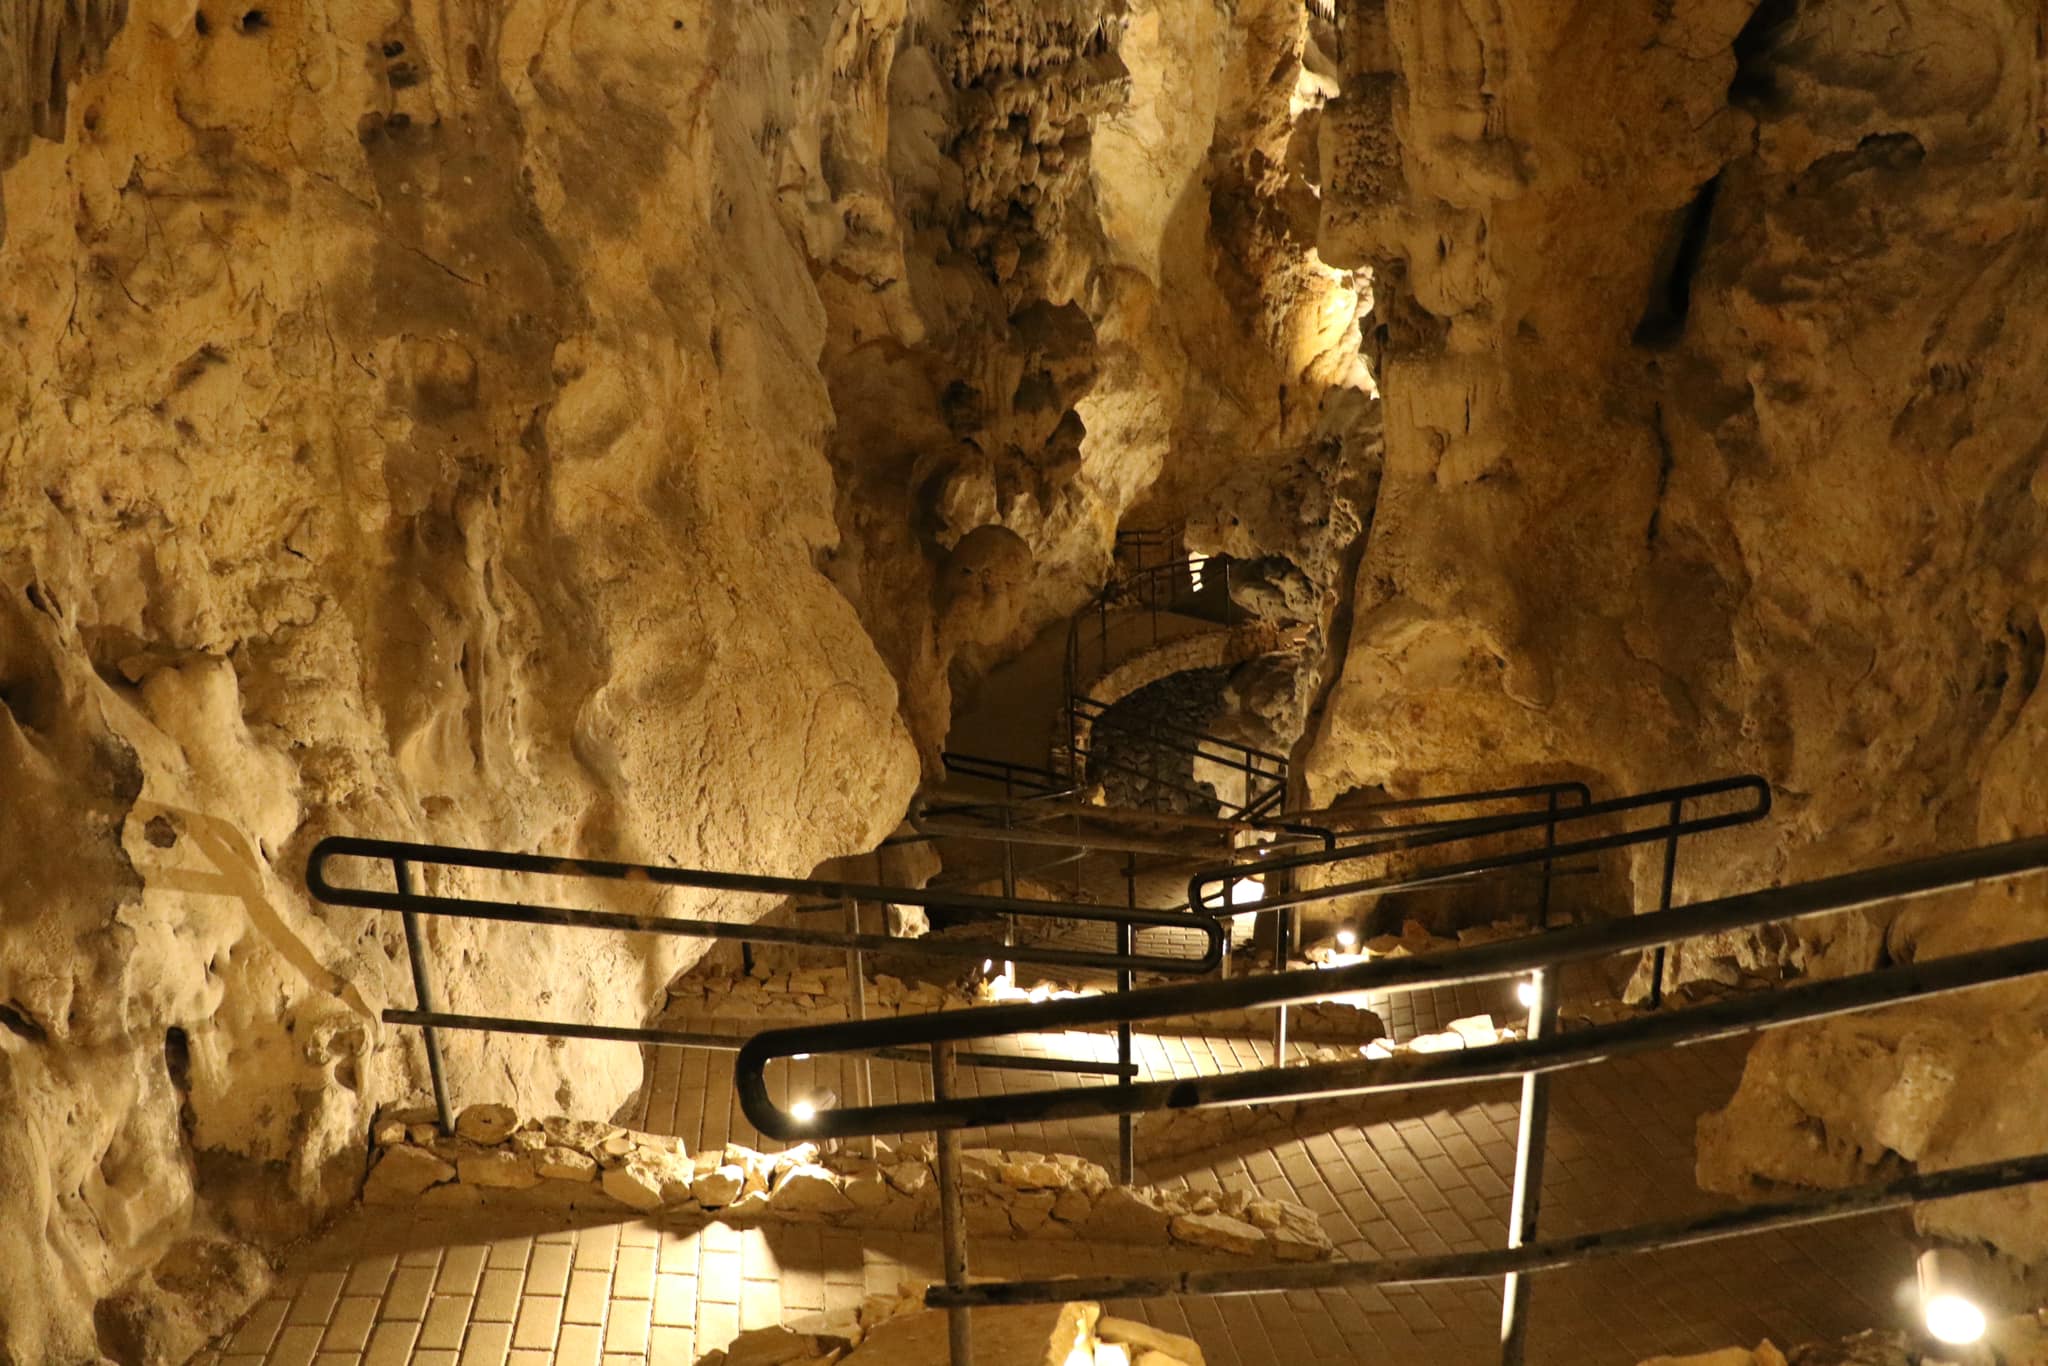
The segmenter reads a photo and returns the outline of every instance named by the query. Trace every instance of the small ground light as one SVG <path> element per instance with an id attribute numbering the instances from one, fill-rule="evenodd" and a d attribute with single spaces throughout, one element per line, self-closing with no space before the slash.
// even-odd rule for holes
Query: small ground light
<path id="1" fill-rule="evenodd" d="M 1349 928 L 1340 928 L 1335 935 L 1335 941 L 1339 948 L 1346 951 L 1353 949 L 1357 943 L 1357 936 L 1355 931 Z"/>
<path id="2" fill-rule="evenodd" d="M 1534 1010 L 1538 1000 L 1538 990 L 1536 982 L 1532 979 L 1524 979 L 1516 983 L 1515 993 L 1518 1003 L 1526 1010 Z"/>
<path id="3" fill-rule="evenodd" d="M 816 1106 L 811 1100 L 797 1100 L 791 1107 L 791 1114 L 799 1123 L 807 1123 L 814 1119 L 816 1114 Z"/>
<path id="4" fill-rule="evenodd" d="M 1986 1331 L 1987 1321 L 1983 1309 L 1960 1292 L 1962 1263 L 1958 1255 L 1944 1249 L 1930 1248 L 1919 1255 L 1916 1267 L 1925 1325 L 1930 1336 L 1945 1344 L 1966 1345 L 1979 1341 Z"/>

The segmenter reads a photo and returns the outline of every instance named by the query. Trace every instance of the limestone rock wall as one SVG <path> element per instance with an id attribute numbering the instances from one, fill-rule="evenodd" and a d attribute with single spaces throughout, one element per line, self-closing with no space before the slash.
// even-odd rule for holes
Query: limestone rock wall
<path id="1" fill-rule="evenodd" d="M 1776 0 L 1585 6 L 1550 0 L 1351 0 L 1338 6 L 1340 95 L 1322 117 L 1321 255 L 1331 265 L 1372 267 L 1376 308 L 1367 332 L 1385 402 L 1386 466 L 1355 591 L 1348 649 L 1313 749 L 1311 787 L 1324 799 L 1354 787 L 1487 785 L 1523 775 L 1584 776 L 1613 791 L 1746 768 L 1768 775 L 1779 799 L 1773 819 L 1680 864 L 1681 900 L 2043 829 L 2041 685 L 2048 315 L 2040 305 L 2048 103 L 2038 6 L 2013 0 L 1905 0 L 1878 8 Z M 1837 1179 L 1890 1153 L 1933 1165 L 2048 1142 L 2040 1117 L 1972 1110 L 2038 1056 L 2038 995 L 2024 991 L 1988 1009 L 1944 1004 L 1891 1024 L 1848 1023 L 1761 1046 L 1738 1104 L 1748 1120 L 1709 1130 L 1709 1164 L 1725 1178 Z M 1788 936 L 1793 960 L 1827 973 L 2038 931 L 2048 890 L 2035 883 L 1989 897 Z M 2038 1257 L 2038 1219 L 2015 1198 L 1944 1222 Z M 1785 1157 L 1818 1131 L 1829 1159 L 1786 1172 Z M 1655 896 L 1655 867 L 1637 863 L 1637 901 Z M 1884 1101 L 1859 1089 L 1882 1073 Z"/>
<path id="2" fill-rule="evenodd" d="M 1362 280 L 1312 262 L 1313 168 L 1303 136 L 1327 92 L 1304 11 L 1282 0 L 785 0 L 758 6 L 604 0 L 325 1 L 27 0 L 0 17 L 0 720 L 0 1113 L 0 1273 L 0 1360 L 177 1359 L 263 1274 L 250 1248 L 298 1233 L 361 1184 L 371 1106 L 425 1087 L 417 1040 L 376 1018 L 411 995 L 395 922 L 309 903 L 302 861 L 320 835 L 346 831 L 798 873 L 885 835 L 947 731 L 954 692 L 1093 591 L 1122 519 L 1154 485 L 1178 521 L 1223 465 L 1369 421 L 1369 384 L 1356 354 Z M 670 945 L 574 940 L 501 926 L 429 924 L 447 1007 L 636 1022 L 690 955 Z M 537 1110 L 608 1113 L 639 1079 L 632 1051 L 458 1035 L 447 1040 L 453 1085 Z M 666 896 L 665 911 L 753 916 L 746 899 Z M 489 893 L 490 879 L 428 876 L 430 888 Z"/>
<path id="3" fill-rule="evenodd" d="M 175 1359 L 199 1334 L 163 1254 L 193 1237 L 282 1238 L 360 1185 L 370 1104 L 425 1086 L 416 1040 L 376 1016 L 411 997 L 395 918 L 315 908 L 303 893 L 303 856 L 336 830 L 794 872 L 879 839 L 899 820 L 918 770 L 892 679 L 852 608 L 816 566 L 836 540 L 823 302 L 777 187 L 770 150 L 859 94 L 813 14 L 697 4 L 136 4 L 99 64 L 68 90 L 7 88 L 0 147 L 13 157 L 18 108 L 41 136 L 5 174 L 0 446 L 0 882 L 0 1360 Z M 686 957 L 678 947 L 445 922 L 428 930 L 448 1007 L 637 1023 Z M 606 1114 L 638 1084 L 638 1050 L 459 1034 L 448 1039 L 453 1090 Z M 39 29 L 18 56 L 77 77 L 77 42 Z M 666 910 L 752 914 L 744 900 L 670 898 Z"/>

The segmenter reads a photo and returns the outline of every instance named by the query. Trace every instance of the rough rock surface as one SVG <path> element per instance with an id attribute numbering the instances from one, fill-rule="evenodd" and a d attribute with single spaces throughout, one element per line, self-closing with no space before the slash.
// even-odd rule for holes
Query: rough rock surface
<path id="1" fill-rule="evenodd" d="M 2048 829 L 2041 783 L 2048 424 L 2048 325 L 2031 289 L 2048 263 L 2042 146 L 2048 119 L 2038 6 L 2013 0 L 1903 0 L 1880 7 L 1717 0 L 1595 7 L 1551 0 L 1339 0 L 1333 98 L 1320 123 L 1322 260 L 1374 272 L 1374 312 L 1365 329 L 1385 407 L 1385 464 L 1352 597 L 1341 674 L 1317 723 L 1306 772 L 1313 795 L 1494 786 L 1536 776 L 1589 778 L 1605 793 L 1745 769 L 1766 774 L 1778 800 L 1773 818 L 1679 861 L 1680 900 Z M 1931 1005 L 1906 1022 L 1848 1022 L 1763 1044 L 1733 1111 L 1706 1127 L 1703 1161 L 1721 1185 L 1752 1179 L 1841 1180 L 1892 1153 L 1929 1165 L 2048 1147 L 2048 1113 L 2007 1100 L 2038 1057 L 2039 995 L 2015 990 L 1997 1006 Z M 1689 947 L 1680 956 L 1835 973 L 2043 931 L 2044 887 L 2034 882 L 1968 900 Z M 2040 1208 L 2019 1195 L 1937 1210 L 1942 1229 L 2040 1257 Z M 1653 850 L 1632 861 L 1635 905 L 1655 904 L 1658 865 Z"/>
<path id="2" fill-rule="evenodd" d="M 0 1242 L 42 1250 L 0 1269 L 5 1350 L 39 1361 L 95 1356 L 90 1310 L 185 1229 L 215 1222 L 246 1238 L 292 1237 L 356 1186 L 371 1106 L 424 1085 L 416 1040 L 376 1021 L 410 992 L 390 917 L 318 910 L 299 889 L 305 850 L 337 830 L 796 873 L 872 843 L 900 818 L 918 759 L 943 743 L 952 690 L 1093 589 L 1120 517 L 1167 473 L 1174 517 L 1199 505 L 1210 471 L 1327 428 L 1325 396 L 1364 393 L 1355 281 L 1309 260 L 1315 204 L 1299 132 L 1323 94 L 1301 65 L 1305 14 L 1286 0 L 1032 0 L 804 5 L 299 4 L 231 10 L 166 0 L 25 0 L 0 15 L 0 410 L 0 675 L 5 874 L 36 906 L 0 931 L 0 1108 L 25 1118 L 0 1138 Z M 446 1006 L 634 1022 L 681 963 L 675 946 L 599 942 L 558 954 L 531 931 L 434 922 Z M 515 1086 L 521 1107 L 608 1111 L 638 1075 L 630 1050 L 461 1034 L 448 1042 L 454 1091 Z M 119 1217 L 83 1215 L 87 1187 L 129 1191 L 148 1169 L 152 1186 Z M 662 910 L 755 915 L 745 899 L 666 897 Z M 430 890 L 491 891 L 488 878 L 428 877 Z"/>

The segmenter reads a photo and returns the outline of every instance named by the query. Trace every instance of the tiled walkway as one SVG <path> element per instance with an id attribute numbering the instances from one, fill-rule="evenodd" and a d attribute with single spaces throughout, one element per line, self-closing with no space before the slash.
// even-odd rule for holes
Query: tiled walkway
<path id="1" fill-rule="evenodd" d="M 235 1366 L 535 1366 L 548 1361 L 622 1366 L 692 1361 L 745 1327 L 852 1309 L 864 1292 L 892 1289 L 899 1278 L 938 1279 L 936 1239 L 797 1226 L 661 1228 L 641 1221 L 566 1230 L 538 1215 L 361 1211 L 296 1257 L 278 1296 L 256 1311 L 221 1362 Z M 1868 1218 L 1546 1274 L 1535 1281 L 1530 1360 L 1540 1366 L 1625 1366 L 1657 1353 L 1694 1351 L 1769 1337 L 1782 1344 L 1895 1322 L 1894 1292 L 1911 1274 L 1902 1221 Z M 1503 1241 L 1514 1138 L 1514 1092 L 1501 1085 L 1435 1093 L 1433 1111 L 1364 1102 L 1341 1128 L 1240 1144 L 1149 1167 L 1140 1148 L 1140 1180 L 1203 1187 L 1243 1184 L 1309 1205 L 1348 1259 L 1480 1249 Z M 1726 1099 L 1740 1071 L 1741 1045 L 1720 1044 L 1612 1063 L 1562 1077 L 1555 1087 L 1542 1229 L 1560 1234 L 1715 1207 L 1691 1182 L 1693 1122 Z M 1498 1285 L 1461 1284 L 1144 1302 L 1114 1309 L 1198 1338 L 1215 1366 L 1288 1362 L 1482 1364 L 1497 1360 Z M 756 1138 L 730 1100 L 730 1054 L 665 1054 L 631 1123 L 681 1134 L 692 1148 Z M 1128 1268 L 1132 1250 L 982 1239 L 972 1249 L 976 1274 L 1014 1275 Z M 1265 1045 L 1242 1040 L 1143 1039 L 1141 1061 L 1183 1075 L 1264 1064 Z M 1112 1157 L 1114 1124 L 1096 1120 L 969 1141 Z M 800 1063 L 786 1087 L 851 1095 L 852 1077 Z M 878 1099 L 916 1085 L 917 1068 L 875 1064 Z M 963 1073 L 1018 1090 L 1049 1084 L 1044 1073 Z M 1061 1036 L 1025 1045 L 1079 1049 L 1082 1038 Z M 1476 1004 L 1460 997 L 1435 1008 L 1446 1017 Z"/>

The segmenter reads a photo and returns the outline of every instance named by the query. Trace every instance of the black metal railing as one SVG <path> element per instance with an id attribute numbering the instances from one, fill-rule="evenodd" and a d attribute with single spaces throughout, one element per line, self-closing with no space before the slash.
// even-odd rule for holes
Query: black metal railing
<path id="1" fill-rule="evenodd" d="M 1072 783 L 1066 776 L 1040 767 L 954 751 L 945 751 L 940 756 L 948 776 L 986 782 L 1002 787 L 1006 798 L 1018 796 L 1045 797 L 1072 793 Z"/>
<path id="2" fill-rule="evenodd" d="M 1188 727 L 1152 720 L 1137 724 L 1116 715 L 1111 705 L 1077 694 L 1069 696 L 1070 752 L 1075 782 L 1097 782 L 1111 770 L 1140 778 L 1150 785 L 1220 809 L 1225 816 L 1245 820 L 1276 814 L 1283 808 L 1288 780 L 1287 756 Z M 1241 776 L 1243 787 L 1238 801 L 1212 786 L 1201 786 L 1192 775 L 1192 763 L 1201 760 Z M 1141 765 L 1104 756 L 1103 734 L 1135 740 L 1154 762 Z M 1185 782 L 1177 770 L 1169 776 L 1158 760 L 1164 754 L 1189 761 L 1190 772 Z"/>
<path id="3" fill-rule="evenodd" d="M 454 1013 L 440 1010 L 419 916 L 426 915 L 847 952 L 856 998 L 863 1001 L 861 954 L 878 950 L 977 961 L 997 957 L 1043 964 L 1168 973 L 1204 973 L 1222 961 L 1226 934 L 1217 922 L 1180 913 L 808 878 L 788 878 L 608 861 L 561 858 L 404 841 L 332 836 L 320 840 L 308 856 L 306 879 L 310 894 L 325 904 L 401 914 L 417 1008 L 382 1012 L 385 1022 L 422 1028 L 436 1104 L 444 1130 L 453 1123 L 437 1029 L 456 1029 L 716 1049 L 737 1046 L 722 1036 L 677 1030 L 607 1026 L 570 1021 Z M 514 876 L 608 882 L 654 888 L 684 888 L 787 897 L 828 896 L 846 905 L 851 928 L 839 931 L 687 918 L 414 892 L 411 877 L 416 866 L 464 869 Z M 1112 951 L 936 938 L 908 939 L 860 932 L 859 906 L 874 902 L 1004 916 L 1048 916 L 1110 923 L 1119 930 L 1120 948 Z M 1198 955 L 1140 954 L 1132 946 L 1132 930 L 1139 926 L 1192 930 L 1204 943 Z M 329 875 L 330 862 L 357 858 L 391 865 L 396 891 L 338 884 Z M 1039 1059 L 1037 1069 L 1121 1076 L 1134 1072 L 1127 1058 L 1114 1065 Z M 993 1055 L 979 1054 L 959 1060 L 980 1067 Z"/>
<path id="4" fill-rule="evenodd" d="M 947 1278 L 926 1300 L 952 1313 L 955 1366 L 966 1366 L 967 1312 L 973 1306 L 1466 1279 L 1503 1277 L 1502 1360 L 1512 1366 L 1523 1360 L 1529 1274 L 1575 1263 L 2048 1179 L 2048 1153 L 1772 1204 L 1544 1241 L 1535 1237 L 1547 1115 L 1541 1083 L 1553 1073 L 1647 1050 L 1684 1045 L 2048 973 L 2048 937 L 1558 1033 L 1555 976 L 1565 963 L 1916 897 L 2048 869 L 2048 837 L 2036 837 L 1620 919 L 1434 954 L 1027 1006 L 1000 1006 L 850 1026 L 812 1026 L 759 1033 L 741 1049 L 735 1076 L 743 1111 L 762 1132 L 781 1139 L 936 1131 Z M 957 1172 L 959 1130 L 990 1125 L 1378 1093 L 1512 1078 L 1525 1090 L 1506 1248 L 1490 1252 L 1159 1276 L 1108 1276 L 969 1284 Z M 1405 991 L 1524 976 L 1535 986 L 1526 1039 L 1458 1052 L 1268 1068 L 1227 1075 L 963 1097 L 936 1083 L 932 1100 L 822 1112 L 803 1122 L 771 1103 L 765 1069 L 781 1059 L 874 1047 L 927 1048 L 936 1079 L 959 1042 L 1023 1032 L 1095 1027 L 1320 999 L 1339 993 Z M 1673 810 L 1669 826 L 1689 824 Z"/>

